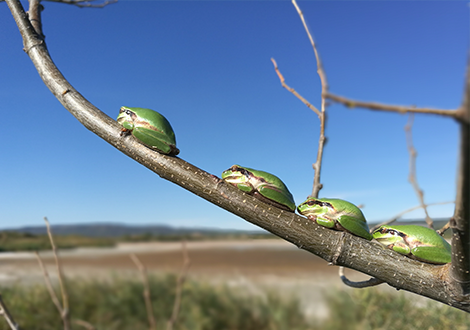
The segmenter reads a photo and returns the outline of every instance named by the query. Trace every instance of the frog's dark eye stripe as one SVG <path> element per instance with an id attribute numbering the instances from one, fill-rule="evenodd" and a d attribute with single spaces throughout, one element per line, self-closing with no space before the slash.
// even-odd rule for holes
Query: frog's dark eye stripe
<path id="1" fill-rule="evenodd" d="M 403 233 L 398 231 L 394 231 L 395 233 L 395 235 L 402 237 L 406 237 L 407 235 Z"/>
<path id="2" fill-rule="evenodd" d="M 385 234 L 387 233 L 393 236 L 397 236 L 404 237 L 407 235 L 403 233 L 392 229 L 382 228 L 380 231 L 381 234 Z"/>
<path id="3" fill-rule="evenodd" d="M 315 205 L 324 206 L 332 208 L 332 205 L 330 203 L 318 200 L 310 200 L 306 203 L 310 206 Z"/>
<path id="4" fill-rule="evenodd" d="M 396 233 L 394 230 L 386 229 L 388 228 L 384 227 L 382 228 L 381 228 L 379 232 L 382 234 L 389 233 L 393 235 L 397 234 Z"/>

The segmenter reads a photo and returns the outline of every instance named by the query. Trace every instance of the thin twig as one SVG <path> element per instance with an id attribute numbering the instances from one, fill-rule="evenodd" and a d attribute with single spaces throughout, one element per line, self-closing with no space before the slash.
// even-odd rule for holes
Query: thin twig
<path id="1" fill-rule="evenodd" d="M 320 120 L 320 132 L 317 156 L 316 162 L 311 165 L 314 170 L 314 182 L 311 196 L 317 198 L 319 192 L 323 186 L 320 181 L 321 168 L 322 158 L 324 146 L 326 142 L 325 131 L 326 118 L 325 109 L 325 104 L 322 97 L 322 110 L 321 112 L 292 88 L 285 84 L 285 80 L 283 76 L 278 68 L 276 61 L 272 58 L 271 60 L 274 66 L 276 72 L 281 82 L 282 86 L 292 93 L 292 94 L 298 98 L 308 107 L 317 114 Z"/>
<path id="2" fill-rule="evenodd" d="M 385 282 L 377 278 L 373 277 L 366 281 L 362 281 L 358 282 L 350 281 L 344 274 L 344 267 L 342 266 L 340 267 L 339 268 L 339 275 L 344 284 L 351 287 L 358 288 L 363 288 L 375 286 L 376 286 L 381 284 Z"/>
<path id="3" fill-rule="evenodd" d="M 383 111 L 401 113 L 401 114 L 412 113 L 417 113 L 432 114 L 455 118 L 460 119 L 461 115 L 461 111 L 453 109 L 451 110 L 428 108 L 418 108 L 410 106 L 406 106 L 390 105 L 379 103 L 373 102 L 369 102 L 354 100 L 344 97 L 329 93 L 322 95 L 328 99 L 335 102 L 340 103 L 344 105 L 349 108 L 364 108 L 366 109 Z"/>
<path id="4" fill-rule="evenodd" d="M 324 105 L 324 103 L 322 100 L 322 115 L 320 118 L 320 133 L 318 145 L 317 157 L 316 162 L 311 165 L 314 170 L 314 179 L 311 197 L 318 198 L 319 192 L 323 187 L 323 185 L 320 181 L 321 169 L 323 154 L 324 147 L 327 140 L 325 136 L 326 116 Z"/>
<path id="5" fill-rule="evenodd" d="M 74 319 L 73 322 L 74 323 L 87 329 L 88 330 L 96 330 L 96 328 L 90 323 L 86 321 L 79 319 Z"/>
<path id="6" fill-rule="evenodd" d="M 404 128 L 406 136 L 407 146 L 409 153 L 410 157 L 409 164 L 409 175 L 408 180 L 413 187 L 415 191 L 419 201 L 424 211 L 425 215 L 425 220 L 429 228 L 433 229 L 433 221 L 429 215 L 426 205 L 424 201 L 424 192 L 420 187 L 417 181 L 416 170 L 416 164 L 417 152 L 413 145 L 412 132 L 413 121 L 414 117 L 413 114 L 409 114 L 408 122 Z"/>
<path id="7" fill-rule="evenodd" d="M 285 79 L 281 73 L 276 62 L 272 57 L 271 60 L 274 66 L 274 68 L 280 80 L 282 87 L 283 87 L 293 94 L 300 100 L 309 108 L 316 113 L 319 118 L 322 116 L 320 111 L 313 105 L 309 102 L 296 91 L 285 83 Z"/>
<path id="8" fill-rule="evenodd" d="M 292 2 L 295 7 L 302 22 L 306 32 L 308 36 L 314 52 L 315 54 L 317 65 L 317 72 L 320 77 L 321 82 L 322 86 L 322 102 L 323 104 L 325 101 L 323 95 L 327 93 L 328 91 L 328 85 L 325 71 L 324 71 L 322 63 L 320 58 L 319 53 L 317 50 L 316 45 L 307 25 L 302 12 L 296 2 L 296 0 L 292 0 Z M 322 107 L 323 108 L 324 107 L 322 103 Z"/>
<path id="9" fill-rule="evenodd" d="M 317 67 L 317 73 L 320 78 L 322 88 L 321 95 L 321 115 L 319 115 L 320 123 L 320 132 L 316 162 L 311 165 L 314 170 L 314 180 L 311 197 L 318 198 L 319 192 L 323 187 L 323 186 L 320 180 L 323 151 L 326 140 L 325 134 L 326 114 L 326 110 L 327 104 L 324 95 L 327 94 L 329 89 L 327 79 L 320 56 L 313 38 L 302 12 L 295 0 L 291 0 L 300 18 L 309 39 L 315 55 Z"/>
<path id="10" fill-rule="evenodd" d="M 450 227 L 451 221 L 448 221 L 442 228 L 436 231 L 439 235 L 443 236 L 443 235 Z"/>
<path id="11" fill-rule="evenodd" d="M 81 8 L 102 8 L 110 4 L 112 4 L 118 2 L 118 0 L 107 0 L 100 4 L 95 4 L 91 3 L 95 0 L 43 0 L 45 1 L 62 3 L 67 4 L 74 5 Z"/>
<path id="12" fill-rule="evenodd" d="M 147 273 L 146 268 L 135 254 L 131 254 L 130 257 L 138 269 L 144 286 L 143 295 L 146 307 L 147 314 L 150 330 L 157 330 L 155 318 L 153 313 L 153 309 L 150 291 L 150 287 Z"/>
<path id="13" fill-rule="evenodd" d="M 381 226 L 386 225 L 388 225 L 396 221 L 400 218 L 405 214 L 421 208 L 422 208 L 422 205 L 418 205 L 411 208 L 405 210 L 399 213 L 389 220 L 374 226 L 371 230 L 371 232 L 372 232 Z M 454 201 L 448 201 L 444 202 L 439 202 L 426 204 L 426 207 L 437 205 L 441 205 L 455 203 Z"/>
<path id="14" fill-rule="evenodd" d="M 175 299 L 171 318 L 168 320 L 166 330 L 172 330 L 174 325 L 178 318 L 181 302 L 181 298 L 183 286 L 185 282 L 188 270 L 190 265 L 190 261 L 185 241 L 183 241 L 182 244 L 183 261 L 183 265 L 180 273 L 177 280 Z"/>
<path id="15" fill-rule="evenodd" d="M 69 310 L 69 306 L 68 295 L 65 286 L 63 273 L 57 250 L 54 242 L 52 233 L 48 219 L 44 216 L 44 220 L 46 224 L 47 230 L 48 235 L 50 240 L 55 261 L 57 270 L 60 290 L 62 297 L 62 310 L 61 315 L 64 325 L 64 330 L 70 329 Z"/>
<path id="16" fill-rule="evenodd" d="M 2 298 L 1 293 L 0 295 L 0 315 L 4 315 L 3 316 L 12 330 L 19 330 L 19 328 L 18 324 L 14 321 L 13 317 L 9 311 L 5 303 Z"/>
<path id="17" fill-rule="evenodd" d="M 36 250 L 35 253 L 40 267 L 43 273 L 44 281 L 50 295 L 51 299 L 56 307 L 60 315 L 64 314 L 63 313 L 62 306 L 52 286 L 50 278 L 47 270 L 38 252 Z"/>

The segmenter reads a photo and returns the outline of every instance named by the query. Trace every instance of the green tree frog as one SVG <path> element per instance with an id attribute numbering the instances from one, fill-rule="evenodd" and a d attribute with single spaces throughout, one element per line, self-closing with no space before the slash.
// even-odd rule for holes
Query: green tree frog
<path id="1" fill-rule="evenodd" d="M 275 175 L 266 172 L 236 165 L 234 165 L 222 173 L 222 179 L 231 184 L 237 187 L 241 190 L 256 197 L 264 202 L 291 212 L 295 212 L 295 203 L 292 195 L 284 183 Z"/>
<path id="2" fill-rule="evenodd" d="M 130 133 L 142 143 L 147 146 L 164 154 L 173 155 L 177 155 L 179 150 L 176 146 L 175 134 L 168 120 L 161 114 L 151 109 L 126 107 L 122 106 L 116 121 L 123 126 L 123 133 Z"/>
<path id="3" fill-rule="evenodd" d="M 451 262 L 451 246 L 447 241 L 433 230 L 429 228 L 416 225 L 385 225 L 380 227 L 373 232 L 373 237 L 380 243 L 395 251 L 411 258 L 430 263 L 437 264 L 443 264 Z"/>
<path id="4" fill-rule="evenodd" d="M 339 199 L 324 198 L 318 199 L 310 197 L 308 199 L 297 207 L 298 212 L 313 221 L 325 227 L 337 230 L 347 231 L 357 236 L 364 238 L 368 240 L 372 240 L 372 236 L 369 232 L 369 229 L 365 218 L 361 210 L 352 203 Z"/>

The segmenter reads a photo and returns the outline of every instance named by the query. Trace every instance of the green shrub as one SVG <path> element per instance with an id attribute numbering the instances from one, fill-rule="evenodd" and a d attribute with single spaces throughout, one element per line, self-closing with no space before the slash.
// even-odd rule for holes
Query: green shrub
<path id="1" fill-rule="evenodd" d="M 348 290 L 337 290 L 326 295 L 326 301 L 331 315 L 321 324 L 321 329 L 328 330 L 344 329 L 357 330 L 409 330 L 422 329 L 431 330 L 448 329 L 457 330 L 470 329 L 470 314 L 431 300 L 427 300 L 401 292 L 391 292 L 376 288 Z"/>
<path id="2" fill-rule="evenodd" d="M 254 296 L 244 292 L 239 288 L 230 288 L 226 286 L 216 286 L 201 282 L 187 281 L 184 286 L 181 301 L 180 315 L 173 329 L 178 330 L 306 330 L 310 329 L 333 330 L 341 329 L 356 330 L 407 330 L 422 329 L 431 330 L 450 329 L 461 330 L 470 328 L 470 315 L 466 313 L 434 301 L 422 299 L 398 292 L 392 292 L 374 288 L 355 290 L 329 290 L 325 297 L 329 315 L 326 319 L 308 321 L 303 314 L 299 301 L 267 291 L 263 294 Z M 91 323 L 98 330 L 149 330 L 145 305 L 142 294 L 143 287 L 139 280 L 114 279 L 110 281 L 67 281 L 72 321 L 78 319 Z M 44 285 L 20 286 L 0 288 L 3 298 L 21 329 L 48 330 L 63 329 L 62 321 Z M 154 314 L 157 324 L 157 329 L 166 329 L 166 323 L 172 312 L 175 295 L 176 276 L 154 277 L 150 276 L 149 280 Z M 9 330 L 4 320 L 0 320 L 0 330 Z M 74 329 L 83 329 L 83 327 L 73 324 Z"/>
<path id="3" fill-rule="evenodd" d="M 176 330 L 285 330 L 309 330 L 309 324 L 303 315 L 297 301 L 283 298 L 271 293 L 258 297 L 254 297 L 224 286 L 217 286 L 191 281 L 187 281 L 184 286 L 181 302 L 180 314 L 174 328 Z M 108 282 L 90 281 L 67 281 L 72 320 L 81 319 L 93 324 L 97 329 L 110 330 L 136 330 L 149 328 L 144 300 L 142 294 L 142 284 L 138 281 L 120 279 Z M 21 329 L 63 329 L 60 317 L 43 285 L 2 287 L 3 298 Z M 167 321 L 172 313 L 176 280 L 174 276 L 149 278 L 154 313 L 158 329 L 165 329 Z M 5 322 L 0 321 L 0 329 L 9 329 Z M 82 328 L 75 324 L 74 329 Z"/>

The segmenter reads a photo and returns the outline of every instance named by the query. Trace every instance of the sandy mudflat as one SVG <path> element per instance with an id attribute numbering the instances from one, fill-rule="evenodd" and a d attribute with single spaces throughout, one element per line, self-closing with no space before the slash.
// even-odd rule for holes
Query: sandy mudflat
<path id="1" fill-rule="evenodd" d="M 216 283 L 223 283 L 255 294 L 262 293 L 265 288 L 273 289 L 287 295 L 295 295 L 301 299 L 307 314 L 324 314 L 325 310 L 321 306 L 322 289 L 342 286 L 338 274 L 338 267 L 328 266 L 327 262 L 283 240 L 270 239 L 268 240 L 246 240 L 187 242 L 186 246 L 190 261 L 189 277 L 206 280 Z M 84 248 L 59 252 L 65 275 L 69 277 L 106 279 L 115 276 L 129 276 L 138 278 L 138 273 L 129 255 L 135 253 L 150 273 L 180 272 L 183 263 L 182 242 L 151 242 L 149 243 L 129 243 L 121 244 L 114 248 Z M 43 276 L 34 253 L 0 253 L 0 284 L 18 283 L 22 284 L 43 282 Z M 52 278 L 56 277 L 53 255 L 49 252 L 41 252 L 41 256 L 49 271 Z M 365 279 L 363 275 L 351 274 L 353 280 Z"/>
<path id="2" fill-rule="evenodd" d="M 186 243 L 186 247 L 191 263 L 190 271 L 191 275 L 228 276 L 234 274 L 252 277 L 276 276 L 289 277 L 304 277 L 330 275 L 338 273 L 336 267 L 331 267 L 323 260 L 284 241 L 271 239 L 273 240 L 213 241 L 191 242 Z M 181 268 L 183 257 L 182 242 L 151 242 L 149 243 L 123 243 L 114 248 L 84 248 L 60 251 L 59 255 L 67 275 L 71 276 L 87 274 L 91 267 L 95 273 L 134 271 L 135 266 L 128 255 L 135 253 L 150 272 L 178 272 Z M 16 280 L 21 280 L 22 273 L 26 270 L 29 276 L 32 268 L 37 268 L 38 264 L 34 253 L 23 253 L 0 253 L 0 269 L 14 272 L 17 276 Z M 54 261 L 52 252 L 41 252 L 41 256 L 46 264 L 52 265 Z"/>

